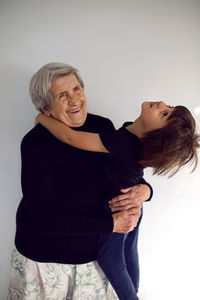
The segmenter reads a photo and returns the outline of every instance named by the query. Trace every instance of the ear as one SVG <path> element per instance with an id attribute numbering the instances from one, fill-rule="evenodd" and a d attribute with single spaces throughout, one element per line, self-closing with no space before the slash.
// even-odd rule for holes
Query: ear
<path id="1" fill-rule="evenodd" d="M 42 109 L 43 114 L 47 116 L 48 117 L 52 116 L 51 115 L 49 111 L 45 109 Z"/>

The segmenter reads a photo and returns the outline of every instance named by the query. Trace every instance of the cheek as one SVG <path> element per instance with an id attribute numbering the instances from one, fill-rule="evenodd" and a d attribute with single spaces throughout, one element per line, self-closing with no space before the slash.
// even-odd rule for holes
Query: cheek
<path id="1" fill-rule="evenodd" d="M 84 106 L 86 105 L 86 99 L 85 95 L 82 95 L 80 98 L 81 101 Z"/>
<path id="2" fill-rule="evenodd" d="M 63 101 L 53 107 L 52 112 L 53 113 L 56 115 L 59 115 L 65 112 L 67 107 L 66 102 L 66 100 L 63 100 Z"/>
<path id="3" fill-rule="evenodd" d="M 144 119 L 144 123 L 148 130 L 153 130 L 157 128 L 159 128 L 160 124 L 154 115 L 155 114 L 145 114 Z"/>
<path id="4" fill-rule="evenodd" d="M 147 113 L 144 114 L 144 118 L 145 122 L 149 124 L 150 123 L 154 122 L 154 117 L 152 113 L 145 112 Z"/>

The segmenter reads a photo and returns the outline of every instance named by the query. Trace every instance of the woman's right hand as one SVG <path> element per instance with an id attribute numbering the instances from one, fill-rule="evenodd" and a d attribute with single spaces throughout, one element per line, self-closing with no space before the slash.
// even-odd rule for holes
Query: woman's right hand
<path id="1" fill-rule="evenodd" d="M 130 212 L 126 211 L 116 213 L 112 215 L 114 223 L 114 225 L 113 232 L 122 233 L 127 233 L 131 231 L 136 227 L 141 214 L 141 210 L 139 210 L 139 212 L 134 214 L 130 214 Z"/>

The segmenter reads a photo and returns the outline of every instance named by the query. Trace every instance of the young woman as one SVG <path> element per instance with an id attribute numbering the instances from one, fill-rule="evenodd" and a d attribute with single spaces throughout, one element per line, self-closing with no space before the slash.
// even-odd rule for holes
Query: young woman
<path id="1" fill-rule="evenodd" d="M 165 174 L 170 173 L 169 176 L 173 176 L 181 167 L 190 162 L 194 163 L 194 170 L 197 164 L 197 154 L 196 150 L 199 145 L 199 136 L 195 132 L 195 122 L 189 110 L 183 106 L 170 107 L 163 102 L 143 102 L 141 113 L 135 122 L 125 125 L 118 130 L 114 130 L 100 134 L 76 131 L 56 120 L 40 114 L 35 120 L 40 123 L 45 127 L 54 135 L 63 142 L 84 150 L 109 153 L 108 159 L 104 163 L 105 179 L 105 190 L 108 200 L 117 194 L 122 188 L 126 188 L 137 184 L 143 175 L 143 167 L 153 167 L 153 174 Z M 134 255 L 132 251 L 134 239 L 134 230 L 128 233 L 122 234 L 116 233 L 115 227 L 112 235 L 101 235 L 99 239 L 98 261 L 104 272 L 116 291 L 120 300 L 133 300 L 138 299 L 134 275 Z"/>

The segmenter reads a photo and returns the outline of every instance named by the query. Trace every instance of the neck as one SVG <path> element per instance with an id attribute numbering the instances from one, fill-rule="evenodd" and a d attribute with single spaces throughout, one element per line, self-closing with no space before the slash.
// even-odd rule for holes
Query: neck
<path id="1" fill-rule="evenodd" d="M 145 133 L 144 129 L 142 125 L 142 121 L 141 123 L 140 118 L 137 118 L 134 122 L 126 127 L 126 129 L 130 132 L 134 134 L 140 139 L 143 137 L 144 137 Z"/>

